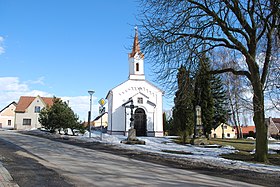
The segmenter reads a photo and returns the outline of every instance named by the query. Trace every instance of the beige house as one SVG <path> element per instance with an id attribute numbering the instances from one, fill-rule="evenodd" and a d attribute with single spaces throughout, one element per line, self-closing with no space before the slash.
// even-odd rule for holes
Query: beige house
<path id="1" fill-rule="evenodd" d="M 211 134 L 211 138 L 236 138 L 236 130 L 231 126 L 227 124 L 221 123 L 221 124 L 217 126 L 218 127 L 212 129 Z"/>
<path id="2" fill-rule="evenodd" d="M 270 118 L 272 117 L 268 118 L 267 117 L 266 121 L 268 124 L 268 137 L 271 137 L 279 139 L 280 137 L 280 118 Z"/>
<path id="3" fill-rule="evenodd" d="M 94 127 L 98 127 L 102 126 L 103 127 L 107 127 L 108 125 L 108 113 L 106 112 L 104 113 L 103 113 L 95 118 L 93 124 Z"/>
<path id="4" fill-rule="evenodd" d="M 20 130 L 27 130 L 41 128 L 41 125 L 38 120 L 41 109 L 45 107 L 50 106 L 53 104 L 53 98 L 51 97 L 44 97 L 36 96 L 38 97 L 25 96 L 21 96 L 19 100 L 18 104 L 15 110 L 15 129 Z"/>
<path id="5" fill-rule="evenodd" d="M 0 112 L 0 128 L 9 129 L 14 129 L 14 125 L 15 111 L 17 105 L 16 102 L 13 102 L 11 103 L 3 109 Z"/>

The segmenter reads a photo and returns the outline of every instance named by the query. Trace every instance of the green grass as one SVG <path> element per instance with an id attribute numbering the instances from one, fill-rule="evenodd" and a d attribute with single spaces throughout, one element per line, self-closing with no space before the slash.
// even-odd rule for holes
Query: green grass
<path id="1" fill-rule="evenodd" d="M 255 142 L 254 140 L 250 140 L 240 139 L 242 140 L 236 139 L 210 139 L 209 142 L 211 144 L 216 144 L 224 146 L 232 146 L 236 149 L 240 151 L 249 152 L 253 151 L 255 147 Z"/>
<path id="2" fill-rule="evenodd" d="M 251 153 L 255 148 L 255 142 L 254 140 L 250 140 L 240 139 L 242 140 L 236 139 L 210 139 L 209 142 L 211 144 L 216 144 L 224 146 L 233 146 L 238 152 L 230 154 L 226 154 L 220 155 L 224 158 L 235 160 L 238 160 L 251 162 L 255 162 L 254 159 L 254 154 L 251 154 Z M 280 154 L 268 154 L 269 164 L 274 165 L 280 166 Z"/>

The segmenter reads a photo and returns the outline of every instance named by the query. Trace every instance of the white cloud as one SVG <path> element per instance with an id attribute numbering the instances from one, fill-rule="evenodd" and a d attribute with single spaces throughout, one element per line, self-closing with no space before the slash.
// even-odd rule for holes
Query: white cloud
<path id="1" fill-rule="evenodd" d="M 69 104 L 69 105 L 72 109 L 79 117 L 79 119 L 83 121 L 87 121 L 88 119 L 88 112 L 90 109 L 90 100 L 89 96 L 80 96 L 72 97 L 64 96 L 66 97 L 61 97 L 62 100 L 70 103 Z M 93 96 L 92 99 L 92 114 L 91 119 L 94 119 L 98 114 L 98 106 L 99 106 L 97 102 L 98 102 L 96 97 Z"/>
<path id="2" fill-rule="evenodd" d="M 20 81 L 18 77 L 0 77 L 0 96 L 1 94 L 0 101 L 0 109 L 4 108 L 5 106 L 14 101 L 18 102 L 20 96 L 38 96 L 36 95 L 45 96 L 52 96 L 52 94 L 43 91 L 37 90 L 30 90 L 28 84 L 21 82 Z"/>
<path id="3" fill-rule="evenodd" d="M 0 77 L 0 110 L 5 107 L 13 101 L 18 102 L 20 96 L 38 96 L 38 95 L 46 97 L 52 97 L 55 95 L 60 98 L 64 101 L 69 102 L 69 105 L 72 109 L 79 117 L 79 119 L 83 121 L 87 121 L 88 119 L 88 112 L 90 108 L 90 100 L 89 95 L 85 96 L 76 96 L 72 97 L 66 96 L 59 96 L 55 94 L 50 93 L 38 90 L 31 90 L 29 86 L 29 85 L 34 84 L 39 84 L 44 85 L 44 77 L 40 77 L 36 80 L 30 80 L 23 82 L 22 83 L 18 77 Z M 98 107 L 99 107 L 97 99 L 94 95 L 92 98 L 92 115 L 91 119 L 94 119 L 98 114 Z"/>
<path id="4" fill-rule="evenodd" d="M 23 92 L 28 90 L 28 86 L 26 84 L 20 83 L 18 78 L 16 77 L 0 77 L 0 91 L 9 91 L 7 92 L 16 91 L 23 91 Z"/>
<path id="5" fill-rule="evenodd" d="M 29 80 L 26 82 L 24 83 L 29 84 L 36 84 L 45 85 L 44 81 L 45 77 L 41 76 L 43 77 L 40 77 L 36 80 Z"/>
<path id="6" fill-rule="evenodd" d="M 0 55 L 4 53 L 5 51 L 4 46 L 3 48 L 4 39 L 1 35 L 0 37 Z"/>

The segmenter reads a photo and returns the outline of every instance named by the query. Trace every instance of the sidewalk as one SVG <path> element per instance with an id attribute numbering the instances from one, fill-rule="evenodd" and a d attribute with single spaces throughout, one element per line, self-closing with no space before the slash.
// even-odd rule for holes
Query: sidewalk
<path id="1" fill-rule="evenodd" d="M 7 170 L 2 164 L 0 161 L 0 187 L 19 187 L 19 185 L 14 182 L 13 179 L 10 174 Z"/>

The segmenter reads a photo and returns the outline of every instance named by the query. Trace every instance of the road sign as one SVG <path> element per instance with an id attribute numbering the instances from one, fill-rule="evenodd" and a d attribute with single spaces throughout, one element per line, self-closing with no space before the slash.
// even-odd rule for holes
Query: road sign
<path id="1" fill-rule="evenodd" d="M 101 114 L 105 113 L 105 107 L 99 106 L 99 114 Z"/>
<path id="2" fill-rule="evenodd" d="M 103 98 L 101 98 L 98 102 L 102 107 L 106 104 L 106 100 Z"/>

